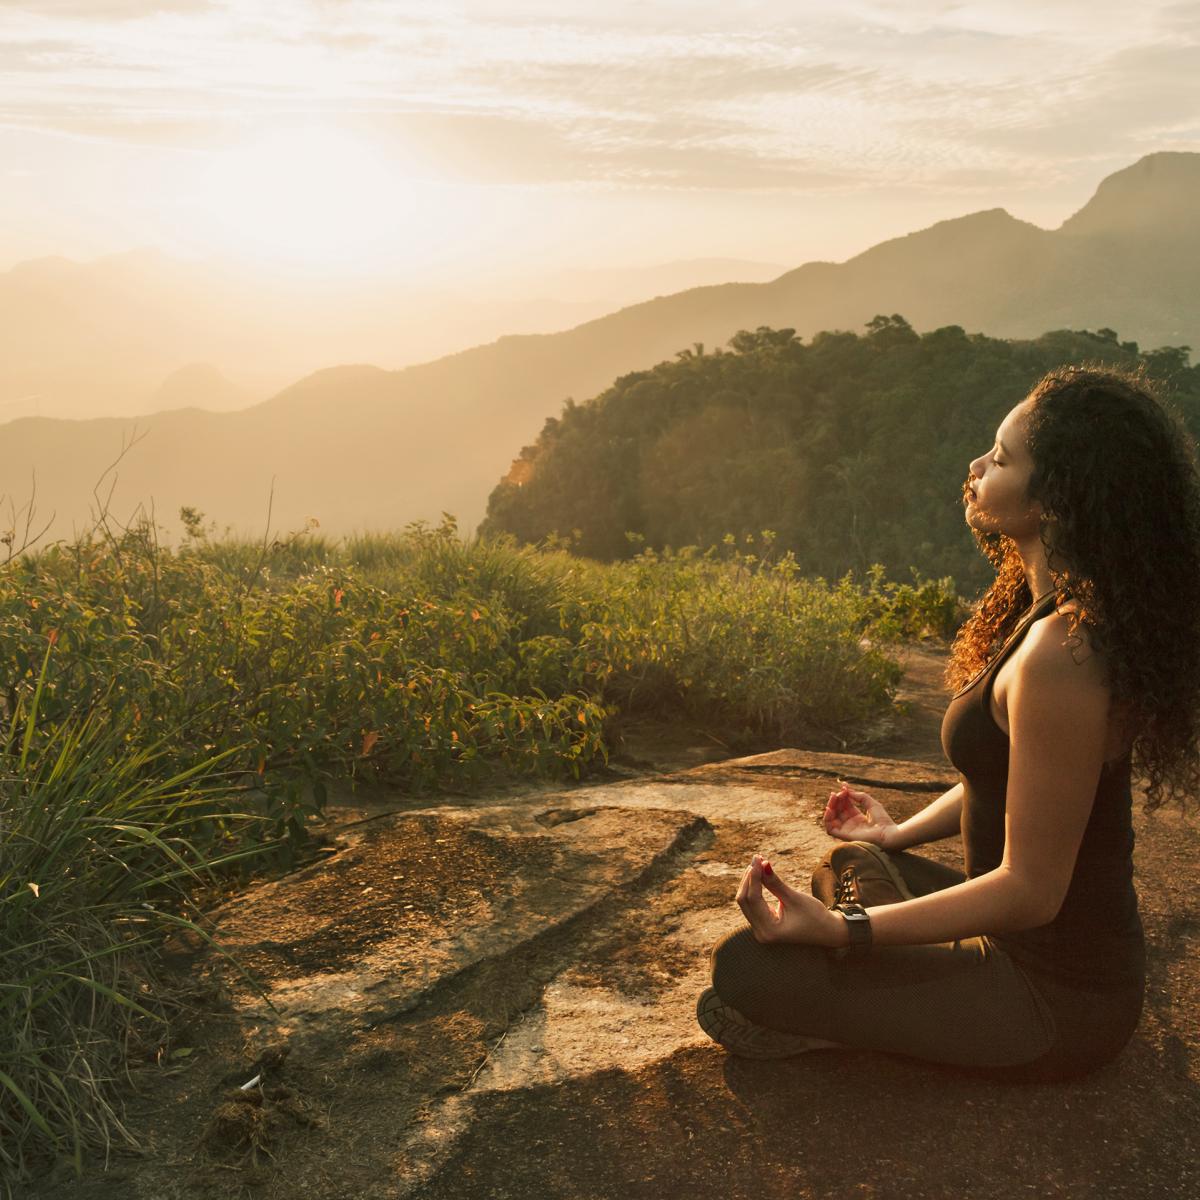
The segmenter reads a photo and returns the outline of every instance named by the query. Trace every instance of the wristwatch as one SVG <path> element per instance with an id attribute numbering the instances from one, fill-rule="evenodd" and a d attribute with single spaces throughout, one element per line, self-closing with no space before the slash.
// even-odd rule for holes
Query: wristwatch
<path id="1" fill-rule="evenodd" d="M 842 872 L 832 910 L 840 912 L 846 923 L 850 940 L 848 946 L 835 949 L 838 957 L 861 957 L 869 951 L 872 944 L 872 937 L 869 914 L 858 900 L 859 892 L 857 879 L 852 866 Z"/>
<path id="2" fill-rule="evenodd" d="M 872 941 L 870 918 L 865 908 L 856 902 L 848 900 L 843 900 L 834 905 L 834 910 L 841 914 L 846 923 L 850 940 L 848 946 L 838 948 L 840 953 L 849 957 L 861 957 L 871 949 Z"/>

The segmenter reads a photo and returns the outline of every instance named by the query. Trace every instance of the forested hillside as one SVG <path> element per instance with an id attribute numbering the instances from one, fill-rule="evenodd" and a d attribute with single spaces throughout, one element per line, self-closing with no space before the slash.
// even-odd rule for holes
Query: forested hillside
<path id="1" fill-rule="evenodd" d="M 905 578 L 911 566 L 931 576 L 954 575 L 961 593 L 974 594 L 992 575 L 965 524 L 960 492 L 971 460 L 988 449 L 1002 417 L 1044 371 L 1064 363 L 1107 362 L 1131 366 L 1143 361 L 1196 433 L 1200 432 L 1200 367 L 1190 367 L 1187 346 L 1143 351 L 1111 330 L 1050 332 L 1033 341 L 995 339 L 950 325 L 919 336 L 899 314 L 870 321 L 867 334 L 818 333 L 807 346 L 788 328 L 739 332 L 724 351 L 706 352 L 701 343 L 650 370 L 631 372 L 587 404 L 566 403 L 493 491 L 481 532 L 508 531 L 529 542 L 553 534 L 570 539 L 576 552 L 602 559 L 622 558 L 635 549 L 637 533 L 652 548 L 713 545 L 731 533 L 740 540 L 775 530 L 774 551 L 793 551 L 804 573 L 832 578 L 882 562 L 891 578 Z"/>

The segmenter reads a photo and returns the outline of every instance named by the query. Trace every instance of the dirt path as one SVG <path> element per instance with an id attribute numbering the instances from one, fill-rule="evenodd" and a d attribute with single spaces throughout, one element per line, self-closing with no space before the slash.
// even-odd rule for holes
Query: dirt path
<path id="1" fill-rule="evenodd" d="M 666 1188 L 724 1200 L 828 1198 L 1151 1197 L 1196 1194 L 1200 1092 L 1197 1062 L 1197 880 L 1200 876 L 1200 834 L 1173 817 L 1137 818 L 1136 870 L 1151 958 L 1146 1007 L 1135 1039 L 1116 1062 L 1077 1084 L 1005 1087 L 923 1063 L 864 1052 L 823 1052 L 765 1064 L 732 1058 L 694 1025 L 694 998 L 707 983 L 707 948 L 742 919 L 731 897 L 751 852 L 768 853 L 782 877 L 800 887 L 828 841 L 819 823 L 825 796 L 837 776 L 870 788 L 900 820 L 956 782 L 940 751 L 943 648 L 906 651 L 905 715 L 854 752 L 786 750 L 707 762 L 721 748 L 687 730 L 644 730 L 624 754 L 656 768 L 585 788 L 512 790 L 449 805 L 402 803 L 352 814 L 328 860 L 236 900 L 220 913 L 222 934 L 265 984 L 265 998 L 212 959 L 194 964 L 195 978 L 223 989 L 227 1001 L 180 1031 L 191 1053 L 162 1069 L 143 1070 L 129 1120 L 146 1138 L 143 1158 L 116 1157 L 107 1171 L 30 1190 L 30 1200 L 184 1200 L 249 1195 L 275 1200 L 658 1199 Z M 956 841 L 923 848 L 932 857 L 959 862 Z M 255 1074 L 263 1086 L 238 1093 Z"/>

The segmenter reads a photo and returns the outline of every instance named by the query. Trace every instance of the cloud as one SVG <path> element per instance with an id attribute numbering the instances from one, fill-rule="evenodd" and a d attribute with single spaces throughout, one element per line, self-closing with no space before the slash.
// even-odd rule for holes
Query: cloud
<path id="1" fill-rule="evenodd" d="M 860 172 L 835 171 L 803 161 L 773 161 L 737 143 L 738 127 L 721 128 L 716 122 L 663 117 L 648 131 L 640 122 L 617 119 L 554 122 L 518 115 L 413 112 L 360 118 L 350 127 L 360 135 L 407 146 L 435 172 L 476 183 L 521 184 L 589 184 L 618 186 L 745 189 L 784 188 L 827 188 L 854 183 Z"/>
<path id="2" fill-rule="evenodd" d="M 37 0 L 36 9 L 40 16 L 84 20 L 91 23 L 106 21 L 122 21 L 144 19 L 162 13 L 175 13 L 222 9 L 224 5 L 218 0 L 117 0 Z M 26 4 L 11 4 L 0 2 L 0 14 L 6 8 L 30 7 Z"/>
<path id="3" fill-rule="evenodd" d="M 941 125 L 941 136 L 956 143 L 976 145 L 980 150 L 1011 162 L 1014 170 L 1022 163 L 1061 172 L 1072 163 L 1103 163 L 1108 166 L 1123 165 L 1133 158 L 1180 142 L 1193 142 L 1200 119 L 1200 79 L 1196 67 L 1197 53 L 1193 46 L 1166 44 L 1134 47 L 1114 53 L 1095 69 L 1066 71 L 1046 82 L 1044 90 L 1053 95 L 1053 103 L 1045 103 L 1036 92 L 1024 100 L 1012 95 L 1012 109 L 1000 104 L 970 113 L 951 113 Z M 904 126 L 911 135 L 918 133 L 918 123 L 910 121 Z"/>
<path id="4" fill-rule="evenodd" d="M 706 48 L 673 58 L 643 57 L 621 61 L 592 60 L 567 64 L 506 62 L 483 67 L 476 78 L 502 91 L 517 90 L 548 108 L 558 105 L 613 111 L 670 111 L 676 106 L 691 106 L 747 97 L 782 94 L 856 94 L 880 76 L 876 68 L 849 66 L 836 62 L 806 62 L 778 55 L 757 57 L 741 49 L 720 54 Z"/>
<path id="5" fill-rule="evenodd" d="M 1188 138 L 1200 114 L 1192 48 L 1200 37 L 1195 4 L 1145 4 L 1133 10 L 1106 0 L 963 0 L 849 0 L 838 10 L 816 3 L 695 4 L 693 0 L 612 0 L 601 6 L 555 0 L 461 1 L 317 0 L 303 5 L 185 1 L 162 4 L 48 1 L 31 10 L 0 4 L 0 69 L 5 72 L 5 123 L 142 146 L 209 148 L 252 128 L 314 115 L 409 146 L 426 162 L 451 176 L 485 182 L 630 184 L 722 189 L 855 187 L 862 180 L 970 190 L 1035 167 L 1131 152 L 1143 138 Z"/>

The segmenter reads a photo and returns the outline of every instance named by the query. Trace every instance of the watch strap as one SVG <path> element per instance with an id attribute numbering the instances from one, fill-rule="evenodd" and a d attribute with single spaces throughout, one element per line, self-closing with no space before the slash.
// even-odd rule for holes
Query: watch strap
<path id="1" fill-rule="evenodd" d="M 846 924 L 850 941 L 847 946 L 838 948 L 843 955 L 854 957 L 860 957 L 870 950 L 873 941 L 869 914 L 861 905 L 852 901 L 844 900 L 833 906 L 835 911 L 840 912 Z"/>

